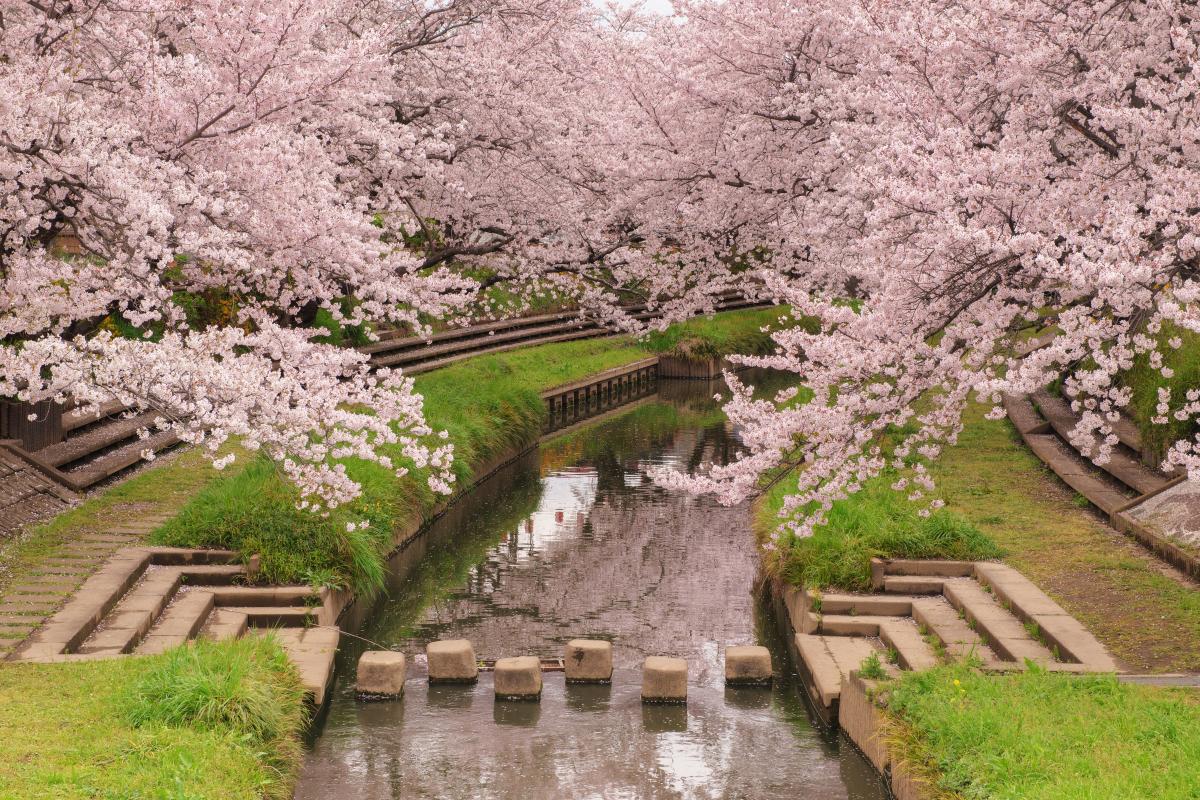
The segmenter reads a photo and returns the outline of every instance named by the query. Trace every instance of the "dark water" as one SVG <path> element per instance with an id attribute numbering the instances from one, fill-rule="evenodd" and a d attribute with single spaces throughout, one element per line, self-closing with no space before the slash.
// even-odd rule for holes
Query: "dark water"
<path id="1" fill-rule="evenodd" d="M 665 463 L 686 467 L 727 459 L 736 443 L 712 401 L 712 386 L 664 382 L 658 399 L 544 444 L 537 453 L 505 470 L 455 506 L 422 537 L 396 558 L 390 596 L 372 610 L 359 635 L 409 655 L 409 676 L 403 702 L 362 704 L 353 699 L 353 664 L 366 644 L 344 637 L 337 687 L 302 776 L 297 798 L 749 798 L 875 799 L 886 796 L 871 768 L 846 740 L 814 728 L 769 610 L 754 591 L 757 562 L 747 511 L 662 491 L 644 477 L 646 466 Z M 560 654 L 563 642 L 576 637 L 613 640 L 615 671 L 612 687 L 565 687 L 561 673 L 547 673 L 541 703 L 495 703 L 488 672 L 475 687 L 428 687 L 423 644 L 438 638 L 468 638 L 481 658 Z M 640 701 L 640 663 L 653 654 L 682 656 L 689 661 L 689 701 L 686 707 L 643 707 Z M 722 653 L 725 644 L 767 644 L 784 678 L 768 689 L 728 689 L 723 686 Z"/>

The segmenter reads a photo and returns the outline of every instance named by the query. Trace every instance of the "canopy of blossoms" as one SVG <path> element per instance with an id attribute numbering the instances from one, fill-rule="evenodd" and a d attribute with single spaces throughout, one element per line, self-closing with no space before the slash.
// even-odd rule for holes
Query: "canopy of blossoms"
<path id="1" fill-rule="evenodd" d="M 925 464 L 956 438 L 967 401 L 1032 390 L 1062 375 L 1083 416 L 1077 442 L 1101 462 L 1116 442 L 1111 425 L 1131 395 L 1118 379 L 1138 355 L 1156 364 L 1179 339 L 1162 331 L 1199 331 L 1195 215 L 1199 213 L 1195 68 L 1200 25 L 1187 2 L 1059 0 L 679 0 L 670 18 L 558 0 L 0 0 L 0 396 L 99 403 L 113 398 L 161 413 L 161 423 L 214 450 L 231 435 L 269 452 L 318 510 L 353 499 L 358 487 L 330 463 L 343 455 L 372 459 L 400 470 L 427 466 L 434 489 L 449 491 L 451 445 L 428 428 L 409 378 L 367 370 L 359 353 L 313 342 L 313 317 L 426 329 L 422 321 L 519 311 L 521 299 L 552 288 L 610 326 L 636 328 L 622 306 L 638 301 L 662 312 L 661 325 L 709 309 L 731 287 L 791 305 L 774 355 L 745 361 L 802 375 L 814 398 L 800 405 L 792 392 L 757 400 L 733 378 L 728 410 L 747 448 L 735 463 L 698 475 L 658 474 L 661 482 L 738 501 L 784 470 L 796 489 L 783 510 L 793 531 L 808 534 L 834 502 L 891 466 L 902 472 L 896 487 L 921 502 L 933 489 Z M 1193 419 L 1200 411 L 1200 393 L 1160 397 L 1160 418 Z M 1059 333 L 1046 348 L 1018 356 L 1015 341 L 1032 324 L 1054 324 Z M 1169 464 L 1200 470 L 1200 444 L 1185 438 L 1169 449 Z M 500 282 L 512 287 L 515 306 L 481 307 L 480 292 Z M 197 296 L 224 311 L 198 322 L 186 310 Z M 403 464 L 380 455 L 381 445 L 400 444 Z M 881 449 L 882 434 L 905 430 L 896 448 Z M 76 256 L 58 250 L 65 236 L 79 242 Z"/>

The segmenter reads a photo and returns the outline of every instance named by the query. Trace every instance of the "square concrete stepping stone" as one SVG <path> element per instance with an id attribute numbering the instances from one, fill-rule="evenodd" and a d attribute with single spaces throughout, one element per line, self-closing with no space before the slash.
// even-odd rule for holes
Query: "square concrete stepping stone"
<path id="1" fill-rule="evenodd" d="M 366 651 L 361 655 L 357 666 L 356 685 L 356 695 L 359 699 L 372 700 L 396 699 L 403 695 L 406 672 L 406 659 L 403 653 L 392 651 Z"/>
<path id="2" fill-rule="evenodd" d="M 687 661 L 681 658 L 651 656 L 646 659 L 643 666 L 642 701 L 650 703 L 685 703 L 687 696 Z"/>
<path id="3" fill-rule="evenodd" d="M 765 646 L 728 646 L 725 652 L 725 682 L 730 685 L 763 685 L 771 683 L 773 674 L 770 652 Z"/>
<path id="4" fill-rule="evenodd" d="M 494 678 L 495 696 L 497 700 L 539 700 L 542 689 L 542 678 L 540 660 L 533 656 L 497 659 L 494 669 Z"/>
<path id="5" fill-rule="evenodd" d="M 605 683 L 611 681 L 613 670 L 612 647 L 610 642 L 602 640 L 575 639 L 568 642 L 564 648 L 565 680 L 571 683 Z"/>
<path id="6" fill-rule="evenodd" d="M 429 679 L 430 683 L 471 683 L 477 680 L 478 666 L 472 644 L 467 640 L 459 639 L 457 640 L 442 640 L 429 643 L 426 648 Z"/>

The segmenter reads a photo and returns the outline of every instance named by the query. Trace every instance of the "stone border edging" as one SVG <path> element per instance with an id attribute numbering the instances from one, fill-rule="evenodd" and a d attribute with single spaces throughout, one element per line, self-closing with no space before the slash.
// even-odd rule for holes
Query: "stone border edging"
<path id="1" fill-rule="evenodd" d="M 872 694 L 878 683 L 861 678 L 857 673 L 853 673 L 842 685 L 839 716 L 839 726 L 878 772 L 896 800 L 931 800 L 935 795 L 924 780 L 916 775 L 905 762 L 894 759 L 883 735 L 885 724 L 884 720 L 885 712 Z"/>
<path id="2" fill-rule="evenodd" d="M 1166 537 L 1154 531 L 1126 513 L 1132 508 L 1186 480 L 1186 476 L 1179 476 L 1154 490 L 1114 506 L 1100 502 L 1077 486 L 1078 482 L 1070 479 L 1069 468 L 1074 465 L 1047 456 L 1040 447 L 1036 447 L 1032 437 L 1049 434 L 1050 423 L 1041 419 L 1027 397 L 1018 397 L 1006 394 L 1002 400 L 1007 416 L 1020 435 L 1027 448 L 1061 480 L 1070 487 L 1084 496 L 1108 518 L 1108 523 L 1119 532 L 1131 536 L 1155 555 L 1194 579 L 1200 580 L 1200 557 L 1186 550 Z"/>

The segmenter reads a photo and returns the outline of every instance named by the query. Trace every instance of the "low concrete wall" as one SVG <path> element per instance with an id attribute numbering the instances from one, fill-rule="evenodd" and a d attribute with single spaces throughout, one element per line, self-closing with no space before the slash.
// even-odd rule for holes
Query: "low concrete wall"
<path id="1" fill-rule="evenodd" d="M 877 770 L 897 800 L 931 800 L 936 795 L 922 780 L 918 778 L 901 762 L 894 762 L 882 733 L 886 713 L 871 694 L 876 683 L 865 680 L 854 674 L 842 684 L 840 697 L 826 712 L 819 699 L 814 697 L 811 678 L 806 673 L 794 640 L 799 630 L 798 614 L 803 602 L 803 592 L 776 579 L 767 582 L 767 589 L 778 619 L 783 627 L 789 651 L 819 715 L 826 722 L 839 727 Z"/>

